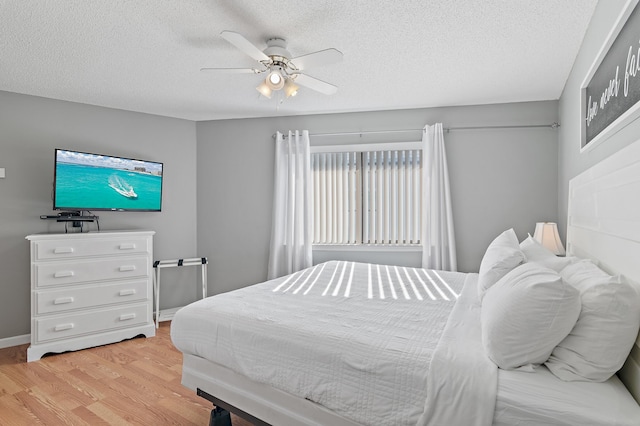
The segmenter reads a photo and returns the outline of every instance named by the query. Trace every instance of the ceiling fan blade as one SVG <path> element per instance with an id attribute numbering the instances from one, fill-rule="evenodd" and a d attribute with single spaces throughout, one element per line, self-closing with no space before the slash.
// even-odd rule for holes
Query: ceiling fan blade
<path id="1" fill-rule="evenodd" d="M 201 68 L 200 71 L 209 73 L 230 74 L 240 74 L 245 73 L 256 74 L 261 72 L 260 70 L 252 68 Z"/>
<path id="2" fill-rule="evenodd" d="M 336 49 L 331 48 L 304 55 L 291 59 L 295 66 L 300 70 L 307 69 L 316 66 L 334 64 L 342 61 L 343 57 L 342 53 Z"/>
<path id="3" fill-rule="evenodd" d="M 235 32 L 229 31 L 222 31 L 220 35 L 226 40 L 240 50 L 249 56 L 258 61 L 268 61 L 269 57 L 265 54 L 253 44 L 240 34 Z"/>
<path id="4" fill-rule="evenodd" d="M 327 95 L 331 95 L 336 93 L 338 88 L 331 84 L 310 76 L 305 74 L 300 73 L 296 73 L 295 82 L 303 86 Z"/>

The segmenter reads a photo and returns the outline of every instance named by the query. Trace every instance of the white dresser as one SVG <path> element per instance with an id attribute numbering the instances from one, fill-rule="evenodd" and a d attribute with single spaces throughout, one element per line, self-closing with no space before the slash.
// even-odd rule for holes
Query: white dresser
<path id="1" fill-rule="evenodd" d="M 57 353 L 116 342 L 142 334 L 148 337 L 154 336 L 152 284 L 153 231 L 125 231 L 121 232 L 97 232 L 62 234 L 38 234 L 25 237 L 30 241 L 31 265 L 31 344 L 27 351 L 27 361 L 39 360 L 47 352 Z"/>

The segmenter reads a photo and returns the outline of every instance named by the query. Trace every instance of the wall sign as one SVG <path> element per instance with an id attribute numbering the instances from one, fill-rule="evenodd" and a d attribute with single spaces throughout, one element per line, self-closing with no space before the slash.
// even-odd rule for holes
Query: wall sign
<path id="1" fill-rule="evenodd" d="M 581 150 L 587 149 L 610 136 L 640 115 L 640 3 L 636 0 L 630 0 L 603 45 L 597 59 L 592 66 L 582 85 L 582 133 Z"/>

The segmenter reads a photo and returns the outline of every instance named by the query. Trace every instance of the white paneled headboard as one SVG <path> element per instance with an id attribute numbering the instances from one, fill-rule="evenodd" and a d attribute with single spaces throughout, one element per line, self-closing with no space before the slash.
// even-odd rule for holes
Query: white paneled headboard
<path id="1" fill-rule="evenodd" d="M 567 234 L 567 254 L 596 260 L 601 268 L 611 273 L 622 274 L 634 282 L 640 292 L 640 139 L 614 154 L 572 179 L 569 185 L 568 225 Z M 623 368 L 618 375 L 640 404 L 640 335 Z"/>

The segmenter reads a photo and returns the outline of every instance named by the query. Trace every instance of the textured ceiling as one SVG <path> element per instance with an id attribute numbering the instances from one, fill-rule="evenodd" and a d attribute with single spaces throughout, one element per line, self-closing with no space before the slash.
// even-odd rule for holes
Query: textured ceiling
<path id="1" fill-rule="evenodd" d="M 479 104 L 558 99 L 574 61 L 597 0 L 403 0 L 397 1 L 327 0 L 0 0 L 0 90 L 193 120 L 200 120 Z M 303 88 L 297 97 L 284 100 L 260 98 L 255 88 L 262 76 L 249 74 L 216 76 L 198 71 L 203 67 L 253 67 L 256 63 L 219 36 L 224 29 L 241 33 L 262 50 L 268 37 L 285 37 L 293 57 L 332 47 L 344 53 L 343 63 L 307 69 L 307 74 L 339 86 L 338 93 L 329 97 Z"/>

